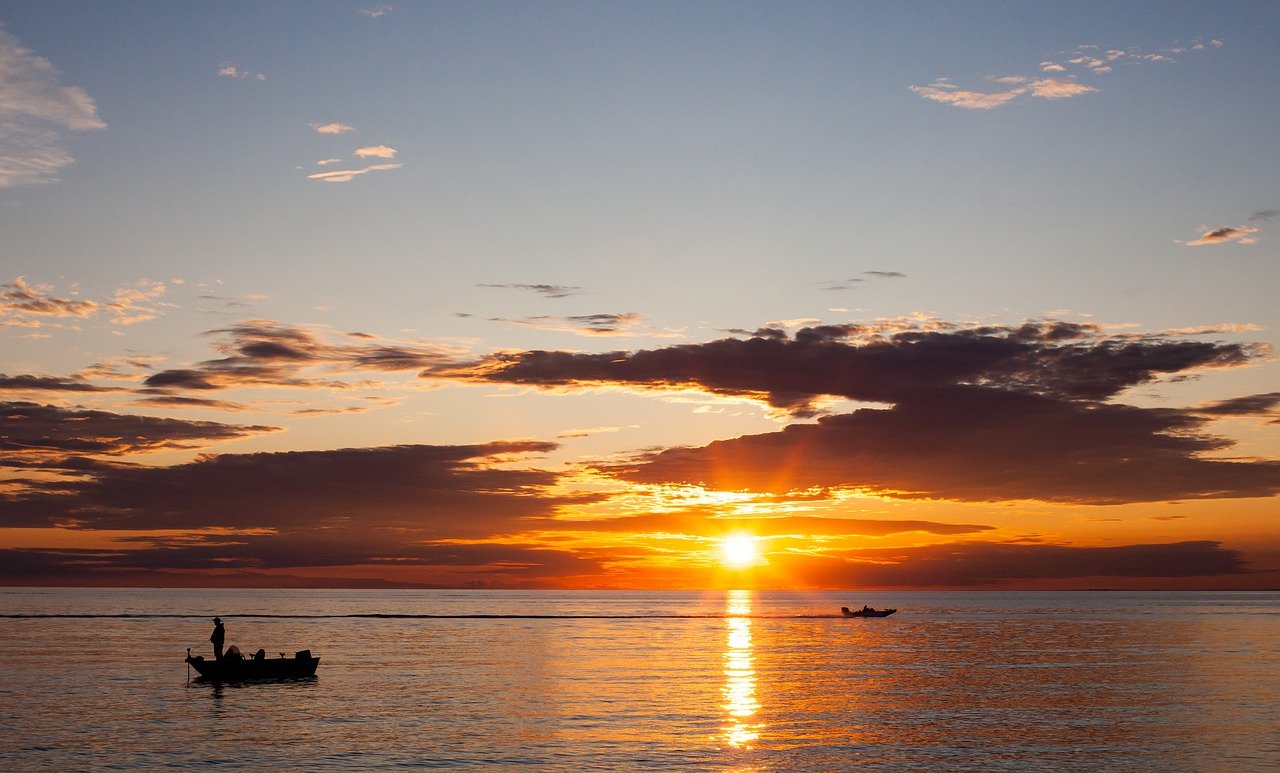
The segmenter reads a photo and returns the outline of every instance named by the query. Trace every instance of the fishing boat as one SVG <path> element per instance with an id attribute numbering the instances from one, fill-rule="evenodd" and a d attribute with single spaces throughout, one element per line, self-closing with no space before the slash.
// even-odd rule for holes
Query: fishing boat
<path id="1" fill-rule="evenodd" d="M 847 607 L 841 607 L 841 611 L 845 617 L 863 618 L 882 618 L 896 613 L 897 608 L 879 610 L 869 607 L 864 607 L 860 610 L 851 610 Z"/>
<path id="2" fill-rule="evenodd" d="M 186 663 L 198 672 L 201 677 L 211 681 L 232 681 L 293 678 L 314 676 L 321 658 L 312 656 L 310 650 L 299 651 L 291 658 L 286 658 L 282 652 L 278 658 L 266 658 L 264 651 L 260 650 L 251 658 L 244 658 L 233 646 L 221 660 L 207 660 L 201 655 L 192 656 L 188 648 Z"/>

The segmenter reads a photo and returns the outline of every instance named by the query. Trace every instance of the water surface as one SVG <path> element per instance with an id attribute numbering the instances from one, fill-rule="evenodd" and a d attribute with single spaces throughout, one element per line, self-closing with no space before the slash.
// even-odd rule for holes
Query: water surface
<path id="1" fill-rule="evenodd" d="M 160 768 L 370 770 L 407 768 L 581 770 L 989 770 L 1270 771 L 1280 766 L 1280 593 L 874 593 L 780 592 L 674 593 L 451 591 L 0 589 L 0 769 L 85 770 Z M 227 643 L 275 654 L 308 648 L 323 658 L 316 679 L 226 686 L 187 680 L 185 648 L 209 654 L 207 639 L 215 614 L 227 622 Z M 886 619 L 843 619 L 837 609 L 867 603 L 902 610 Z"/>

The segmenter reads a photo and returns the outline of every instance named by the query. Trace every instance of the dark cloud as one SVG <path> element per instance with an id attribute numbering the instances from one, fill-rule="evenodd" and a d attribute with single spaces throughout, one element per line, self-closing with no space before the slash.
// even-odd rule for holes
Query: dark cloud
<path id="1" fill-rule="evenodd" d="M 247 406 L 237 403 L 212 399 L 172 395 L 159 395 L 136 400 L 136 404 L 165 407 L 192 407 L 231 411 L 239 411 L 246 410 Z"/>
<path id="2" fill-rule="evenodd" d="M 1184 411 L 1085 402 L 981 387 L 959 387 L 934 391 L 928 400 L 902 402 L 890 409 L 867 409 L 820 419 L 817 424 L 796 424 L 780 431 L 719 441 L 698 448 L 673 448 L 641 455 L 631 463 L 601 467 L 605 472 L 633 482 L 701 484 L 715 489 L 781 492 L 819 487 L 859 487 L 909 498 L 941 498 L 965 501 L 1031 500 L 1099 504 L 1199 498 L 1272 496 L 1280 491 L 1280 462 L 1206 460 L 1199 455 L 1230 446 L 1229 440 L 1197 434 L 1206 420 Z"/>
<path id="3" fill-rule="evenodd" d="M 864 271 L 861 276 L 838 280 L 830 280 L 819 283 L 822 288 L 828 290 L 846 290 L 852 288 L 856 285 L 868 281 L 867 276 L 872 280 L 879 279 L 886 279 L 905 278 L 906 274 L 896 271 Z"/>
<path id="4" fill-rule="evenodd" d="M 0 372 L 0 389 L 18 391 L 110 392 L 120 390 L 112 388 L 95 385 L 81 378 L 75 377 L 24 375 L 9 376 Z"/>
<path id="5" fill-rule="evenodd" d="M 511 579 L 556 577 L 600 572 L 600 562 L 567 551 L 526 544 L 476 544 L 416 543 L 397 540 L 394 535 L 343 533 L 340 538 L 300 535 L 214 535 L 172 544 L 145 540 L 123 541 L 117 549 L 0 549 L 0 579 L 58 576 L 104 581 L 125 572 L 150 571 L 252 570 L 259 571 L 321 567 L 364 566 L 438 568 L 493 574 Z"/>
<path id="6" fill-rule="evenodd" d="M 588 315 L 566 316 L 562 317 L 547 315 L 527 317 L 521 319 L 491 318 L 490 321 L 513 323 L 548 330 L 552 330 L 589 335 L 617 335 L 626 333 L 634 329 L 642 319 L 641 315 L 634 313 L 601 313 Z"/>
<path id="7" fill-rule="evenodd" d="M 150 376 L 143 383 L 149 390 L 211 390 L 245 386 L 340 387 L 345 385 L 339 382 L 321 380 L 305 375 L 307 369 L 316 368 L 330 372 L 370 371 L 389 372 L 418 370 L 447 359 L 449 352 L 442 347 L 425 344 L 397 344 L 383 343 L 329 344 L 309 331 L 271 321 L 251 320 L 228 327 L 209 331 L 208 335 L 222 335 L 230 339 L 216 343 L 215 348 L 225 353 L 227 357 L 203 362 L 191 368 L 165 370 Z M 368 334 L 355 337 L 367 342 Z"/>
<path id="8" fill-rule="evenodd" d="M 1200 406 L 1195 409 L 1197 413 L 1216 416 L 1277 416 L 1277 407 L 1280 407 L 1280 392 L 1271 392 L 1228 399 L 1210 403 Z"/>
<path id="9" fill-rule="evenodd" d="M 504 284 L 478 284 L 477 287 L 527 290 L 551 298 L 562 298 L 582 293 L 583 287 L 545 284 L 529 284 L 508 283 Z"/>
<path id="10" fill-rule="evenodd" d="M 842 587 L 960 587 L 1092 578 L 1141 578 L 1180 579 L 1250 575 L 1242 554 L 1210 540 L 1175 543 L 1110 547 L 1077 547 L 976 542 L 895 549 L 858 550 L 836 558 L 798 563 L 796 574 L 808 584 Z"/>
<path id="11" fill-rule="evenodd" d="M 442 363 L 423 370 L 424 377 L 544 386 L 626 384 L 649 388 L 694 387 L 718 394 L 765 397 L 770 405 L 803 415 L 812 414 L 813 402 L 825 396 L 880 402 L 926 399 L 932 392 L 965 383 L 1079 399 L 1102 399 L 1163 376 L 1197 368 L 1243 364 L 1256 353 L 1248 344 L 1212 343 L 1173 337 L 1107 338 L 1093 326 L 1053 321 L 1025 324 L 1015 328 L 989 326 L 943 330 L 908 329 L 886 334 L 856 325 L 829 325 L 801 328 L 789 339 L 781 330 L 765 327 L 746 340 L 728 339 L 649 350 L 596 353 L 533 351 L 494 354 L 472 362 Z"/>
<path id="12" fill-rule="evenodd" d="M 1187 241 L 1186 246 L 1200 246 L 1226 243 L 1234 241 L 1240 244 L 1251 244 L 1255 242 L 1254 234 L 1260 229 L 1255 227 L 1242 225 L 1234 227 L 1222 227 L 1207 231 L 1195 240 Z"/>
<path id="13" fill-rule="evenodd" d="M 222 528 L 265 529 L 293 533 L 322 529 L 354 533 L 370 529 L 400 530 L 397 540 L 455 537 L 480 537 L 520 529 L 527 520 L 549 517 L 558 505 L 591 499 L 552 496 L 546 489 L 558 480 L 556 473 L 496 466 L 506 457 L 551 451 L 556 444 L 527 441 L 504 441 L 472 446 L 432 446 L 420 445 L 272 453 L 207 455 L 185 464 L 166 467 L 122 466 L 95 471 L 90 479 L 64 485 L 57 493 L 27 492 L 0 498 L 0 526 L 72 525 L 80 528 L 133 530 Z"/>
<path id="14" fill-rule="evenodd" d="M 169 449 L 189 449 L 278 430 L 274 427 L 234 425 L 211 422 L 112 413 L 104 411 L 60 407 L 27 402 L 0 403 L 0 466 L 38 466 L 41 460 L 58 459 L 65 455 L 117 456 Z"/>
<path id="15" fill-rule="evenodd" d="M 810 535 L 839 536 L 883 536 L 911 532 L 922 532 L 941 535 L 969 534 L 991 530 L 992 526 L 973 524 L 948 524 L 930 521 L 829 518 L 809 516 L 753 517 L 722 517 L 714 507 L 690 509 L 672 513 L 659 513 L 588 520 L 558 520 L 539 528 L 551 530 L 621 533 L 648 533 L 661 532 L 707 536 L 717 536 L 736 530 L 747 531 L 757 536 Z"/>
<path id="16" fill-rule="evenodd" d="M 1280 216 L 1280 210 L 1272 209 L 1257 210 L 1246 219 L 1251 222 L 1268 222 Z"/>

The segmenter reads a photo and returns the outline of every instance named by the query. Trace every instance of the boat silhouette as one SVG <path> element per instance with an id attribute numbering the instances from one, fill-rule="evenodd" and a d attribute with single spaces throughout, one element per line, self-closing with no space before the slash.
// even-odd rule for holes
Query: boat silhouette
<path id="1" fill-rule="evenodd" d="M 865 606 L 860 610 L 851 610 L 847 607 L 841 607 L 842 614 L 846 617 L 851 617 L 860 618 L 869 617 L 882 618 L 896 613 L 897 609 L 895 608 L 879 610 Z"/>
<path id="2" fill-rule="evenodd" d="M 311 655 L 310 649 L 299 651 L 291 658 L 286 658 L 282 652 L 279 658 L 266 658 L 263 650 L 259 650 L 252 658 L 244 658 L 233 646 L 222 659 L 207 660 L 201 655 L 192 656 L 188 648 L 186 663 L 204 679 L 212 681 L 233 681 L 293 678 L 314 676 L 321 658 Z"/>

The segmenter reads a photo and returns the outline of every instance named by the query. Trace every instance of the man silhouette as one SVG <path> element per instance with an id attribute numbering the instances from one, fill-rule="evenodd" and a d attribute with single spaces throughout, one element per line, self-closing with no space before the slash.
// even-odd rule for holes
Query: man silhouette
<path id="1" fill-rule="evenodd" d="M 224 627 L 220 619 L 215 617 L 214 620 L 215 626 L 210 638 L 213 645 L 215 660 L 221 661 L 223 657 L 223 647 L 225 636 L 225 632 Z"/>

